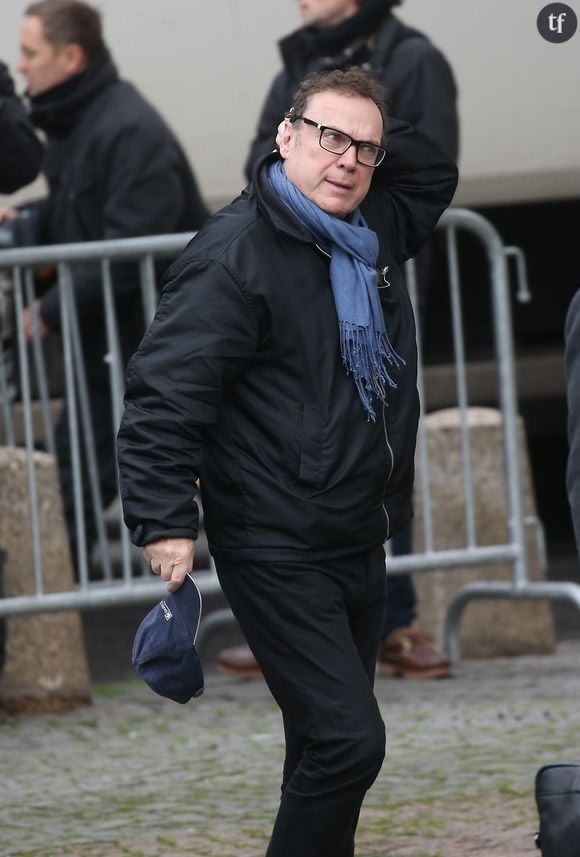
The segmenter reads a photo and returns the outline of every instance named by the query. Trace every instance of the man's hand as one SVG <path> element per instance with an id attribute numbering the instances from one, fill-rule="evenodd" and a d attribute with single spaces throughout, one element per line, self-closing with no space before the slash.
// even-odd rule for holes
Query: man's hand
<path id="1" fill-rule="evenodd" d="M 163 580 L 168 581 L 167 591 L 174 592 L 181 586 L 187 573 L 193 571 L 194 557 L 194 543 L 193 539 L 177 538 L 163 539 L 149 544 L 143 549 L 144 557 L 150 564 L 153 572 L 160 575 Z"/>
<path id="2" fill-rule="evenodd" d="M 40 299 L 37 299 L 28 307 L 23 310 L 21 318 L 25 338 L 27 342 L 31 342 L 34 337 L 34 328 L 36 323 L 38 334 L 41 340 L 45 339 L 49 333 L 49 329 L 40 315 Z"/>

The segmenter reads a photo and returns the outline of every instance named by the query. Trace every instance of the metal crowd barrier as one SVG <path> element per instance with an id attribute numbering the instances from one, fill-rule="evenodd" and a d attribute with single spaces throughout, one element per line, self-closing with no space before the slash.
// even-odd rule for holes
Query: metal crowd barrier
<path id="1" fill-rule="evenodd" d="M 14 446 L 17 433 L 15 415 L 21 415 L 21 431 L 26 449 L 31 531 L 35 586 L 33 595 L 0 598 L 0 616 L 16 615 L 77 608 L 87 608 L 153 601 L 165 592 L 165 584 L 151 574 L 139 551 L 133 547 L 123 523 L 120 502 L 103 511 L 100 495 L 98 471 L 87 391 L 87 383 L 74 296 L 74 266 L 79 263 L 100 265 L 113 419 L 111 430 L 113 436 L 120 421 L 124 388 L 124 376 L 113 292 L 112 264 L 122 261 L 138 263 L 144 331 L 154 314 L 158 296 L 154 261 L 166 258 L 168 262 L 180 254 L 192 233 L 141 238 L 5 250 L 0 252 L 0 273 L 11 277 L 14 312 L 11 338 L 0 337 L 0 367 L 1 443 Z M 63 403 L 51 399 L 45 357 L 37 320 L 33 320 L 33 340 L 28 346 L 20 320 L 25 306 L 32 305 L 34 297 L 34 272 L 39 266 L 56 268 L 60 298 L 62 365 L 64 380 L 63 398 L 67 403 L 75 509 L 76 572 L 78 580 L 73 591 L 45 593 L 43 585 L 43 556 L 38 515 L 39 501 L 33 455 L 40 444 L 49 453 L 55 454 L 54 409 Z M 83 474 L 81 464 L 82 448 L 86 455 L 89 490 L 95 514 L 96 545 L 91 557 L 87 553 L 83 512 Z M 206 569 L 197 573 L 196 580 L 203 595 L 215 595 L 222 592 L 210 558 Z M 8 376 L 6 366 L 18 366 L 15 375 Z M 36 401 L 32 396 L 33 381 L 38 393 Z"/>
<path id="2" fill-rule="evenodd" d="M 97 457 L 94 448 L 74 293 L 74 265 L 80 262 L 100 265 L 107 339 L 109 375 L 114 417 L 113 433 L 120 418 L 124 385 L 111 268 L 118 261 L 138 263 L 145 328 L 154 314 L 157 298 L 155 260 L 176 258 L 192 235 L 183 234 L 84 244 L 0 250 L 0 276 L 11 278 L 14 313 L 15 336 L 7 340 L 0 329 L 0 442 L 12 446 L 16 440 L 15 413 L 21 412 L 27 468 L 34 566 L 35 595 L 0 598 L 0 616 L 153 601 L 165 591 L 165 584 L 153 577 L 130 540 L 121 518 L 119 503 L 103 512 L 99 493 Z M 571 583 L 530 582 L 526 544 L 526 526 L 540 522 L 524 520 L 518 447 L 517 410 L 507 258 L 515 256 L 520 285 L 519 298 L 526 300 L 525 263 L 518 249 L 505 247 L 489 221 L 465 209 L 450 209 L 442 218 L 437 228 L 445 233 L 453 333 L 454 358 L 463 463 L 467 542 L 462 549 L 439 550 L 434 547 L 427 447 L 423 421 L 420 425 L 417 450 L 424 521 L 424 552 L 388 558 L 387 574 L 509 563 L 513 569 L 512 581 L 503 583 L 481 581 L 468 585 L 457 593 L 448 610 L 445 637 L 451 659 L 459 658 L 458 626 L 465 606 L 473 599 L 567 599 L 580 608 L 580 587 Z M 462 316 L 458 234 L 466 232 L 479 240 L 487 257 L 494 333 L 495 363 L 502 428 L 509 539 L 503 544 L 478 546 L 474 522 L 474 489 L 469 447 L 467 364 Z M 46 593 L 43 588 L 42 549 L 38 519 L 38 495 L 32 454 L 41 441 L 48 452 L 55 452 L 53 406 L 42 344 L 37 325 L 31 346 L 26 343 L 20 320 L 24 306 L 33 302 L 35 269 L 40 265 L 56 267 L 60 294 L 64 388 L 71 441 L 75 512 L 77 584 L 71 592 Z M 87 478 L 96 515 L 96 550 L 87 556 L 83 516 L 83 478 Z M 195 575 L 203 595 L 218 595 L 221 590 L 210 556 L 206 568 Z M 200 644 L 215 627 L 233 618 L 226 608 L 206 615 L 201 630 Z M 415 305 L 417 292 L 415 267 L 412 261 L 406 267 L 408 286 Z M 419 356 L 419 388 L 421 400 L 425 400 L 425 371 Z M 83 477 L 80 446 L 86 450 L 88 476 Z M 39 410 L 41 428 L 36 430 L 34 416 Z M 7 369 L 16 364 L 16 382 Z"/>
<path id="3" fill-rule="evenodd" d="M 524 303 L 530 299 L 524 255 L 517 247 L 505 247 L 493 225 L 477 213 L 464 209 L 449 209 L 441 218 L 438 228 L 445 230 L 451 312 L 454 358 L 460 426 L 467 543 L 461 550 L 435 550 L 429 485 L 426 434 L 423 420 L 419 426 L 417 449 L 420 476 L 419 487 L 424 513 L 424 532 L 425 548 L 424 553 L 390 558 L 387 573 L 414 572 L 509 563 L 513 569 L 510 582 L 480 581 L 465 585 L 455 594 L 448 607 L 444 634 L 447 653 L 453 662 L 460 658 L 459 625 L 463 611 L 470 601 L 489 599 L 535 600 L 568 600 L 580 610 L 580 585 L 566 582 L 531 581 L 525 527 L 535 527 L 539 556 L 544 572 L 547 564 L 543 529 L 539 519 L 524 517 L 517 419 L 517 398 L 508 265 L 508 258 L 515 258 L 518 283 L 517 299 Z M 478 239 L 485 252 L 488 266 L 498 395 L 500 409 L 509 539 L 503 544 L 478 546 L 475 523 L 475 494 L 470 453 L 470 431 L 468 423 L 468 397 L 466 349 L 462 319 L 462 295 L 457 236 L 460 229 Z M 417 291 L 414 261 L 407 263 L 407 279 L 413 303 L 417 306 Z M 422 350 L 419 345 L 419 393 L 423 403 L 425 396 Z"/>

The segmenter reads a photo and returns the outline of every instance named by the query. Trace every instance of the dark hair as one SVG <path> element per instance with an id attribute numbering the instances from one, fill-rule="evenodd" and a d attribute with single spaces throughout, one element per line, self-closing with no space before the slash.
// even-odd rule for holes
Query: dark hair
<path id="1" fill-rule="evenodd" d="M 24 15 L 37 17 L 42 21 L 44 36 L 51 45 L 60 47 L 70 44 L 78 44 L 84 51 L 89 63 L 104 49 L 101 18 L 100 14 L 96 9 L 80 0 L 41 0 L 29 4 Z"/>
<path id="2" fill-rule="evenodd" d="M 383 123 L 383 129 L 382 140 L 386 140 L 388 118 L 386 107 L 387 92 L 375 77 L 358 67 L 351 67 L 345 70 L 336 70 L 313 73 L 306 77 L 295 92 L 292 105 L 287 115 L 291 122 L 293 116 L 303 116 L 309 97 L 318 93 L 332 91 L 349 96 L 359 96 L 370 99 L 378 107 Z"/>

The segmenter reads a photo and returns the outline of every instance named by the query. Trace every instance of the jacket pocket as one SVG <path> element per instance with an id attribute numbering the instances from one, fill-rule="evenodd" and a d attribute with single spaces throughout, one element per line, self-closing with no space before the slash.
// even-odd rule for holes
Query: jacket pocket
<path id="1" fill-rule="evenodd" d="M 323 413 L 321 409 L 307 404 L 301 404 L 301 422 L 299 468 L 299 481 L 304 484 L 316 488 L 322 487 L 324 478 L 323 455 Z"/>

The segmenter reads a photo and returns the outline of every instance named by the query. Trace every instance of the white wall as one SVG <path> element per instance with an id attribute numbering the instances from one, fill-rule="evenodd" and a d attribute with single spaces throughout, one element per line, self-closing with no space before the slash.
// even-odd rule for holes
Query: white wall
<path id="1" fill-rule="evenodd" d="M 415 0 L 407 0 L 398 12 L 405 20 L 428 33 L 450 58 L 459 84 L 462 127 L 461 185 L 457 200 L 469 203 L 577 195 L 580 191 L 580 118 L 577 90 L 580 79 L 580 31 L 566 44 L 545 43 L 536 30 L 536 14 L 546 4 L 541 0 Z M 301 24 L 296 0 L 100 0 L 98 4 L 104 14 L 107 40 L 124 77 L 133 81 L 161 109 L 188 151 L 206 197 L 215 204 L 234 196 L 243 184 L 242 167 L 259 109 L 272 77 L 280 65 L 275 40 Z M 0 56 L 14 67 L 17 57 L 17 37 L 26 0 L 0 0 Z M 580 0 L 568 1 L 580 18 Z M 37 193 L 38 184 L 25 194 Z"/>
<path id="2" fill-rule="evenodd" d="M 552 45 L 539 36 L 535 19 L 548 0 L 407 0 L 399 11 L 407 22 L 424 30 L 445 52 L 453 66 L 459 86 L 462 135 L 461 186 L 456 201 L 480 202 L 573 196 L 580 195 L 580 28 L 569 42 Z M 580 20 L 580 0 L 567 1 Z"/>

